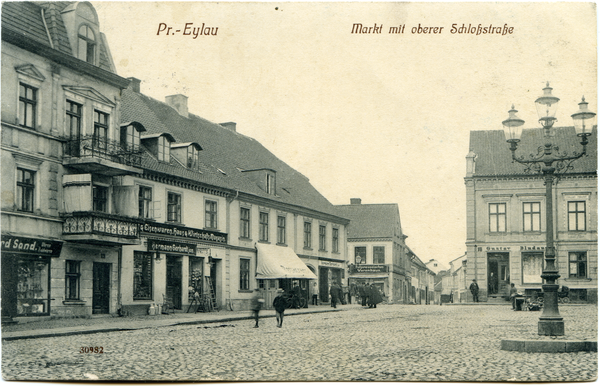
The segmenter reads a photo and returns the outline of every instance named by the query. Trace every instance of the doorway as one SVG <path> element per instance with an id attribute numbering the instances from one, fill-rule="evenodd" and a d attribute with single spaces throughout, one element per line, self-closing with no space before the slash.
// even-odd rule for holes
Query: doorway
<path id="1" fill-rule="evenodd" d="M 93 288 L 92 311 L 93 314 L 105 314 L 109 313 L 110 305 L 110 283 L 111 263 L 101 263 L 93 262 Z"/>
<path id="2" fill-rule="evenodd" d="M 166 290 L 166 294 L 167 298 L 171 301 L 175 309 L 182 309 L 182 262 L 180 257 L 176 256 L 167 256 L 166 271 L 167 278 L 166 283 L 167 286 Z"/>
<path id="3" fill-rule="evenodd" d="M 509 288 L 510 282 L 509 259 L 509 253 L 488 253 L 488 295 L 507 295 Z"/>

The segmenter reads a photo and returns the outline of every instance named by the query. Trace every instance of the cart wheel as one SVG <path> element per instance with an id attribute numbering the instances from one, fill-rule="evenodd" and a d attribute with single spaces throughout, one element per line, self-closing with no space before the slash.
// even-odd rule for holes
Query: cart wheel
<path id="1" fill-rule="evenodd" d="M 564 298 L 560 298 L 562 303 L 564 303 L 565 304 L 570 302 L 570 298 L 568 297 L 562 297 Z"/>

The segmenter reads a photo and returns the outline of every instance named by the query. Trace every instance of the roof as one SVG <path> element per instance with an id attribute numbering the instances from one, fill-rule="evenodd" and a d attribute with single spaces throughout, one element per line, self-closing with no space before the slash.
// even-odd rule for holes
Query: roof
<path id="1" fill-rule="evenodd" d="M 500 130 L 487 130 L 485 131 L 471 131 L 469 151 L 476 153 L 474 176 L 532 175 L 524 172 L 526 166 L 512 161 L 512 156 L 505 138 L 504 131 Z M 594 127 L 587 146 L 587 156 L 577 160 L 572 164 L 573 168 L 564 174 L 593 173 L 597 172 L 597 128 Z M 552 129 L 554 135 L 551 139 L 552 143 L 560 146 L 561 153 L 566 151 L 569 155 L 581 151 L 580 138 L 576 136 L 574 127 L 559 127 Z M 523 155 L 527 159 L 529 155 L 538 153 L 538 148 L 546 143 L 543 134 L 543 129 L 524 129 L 515 156 Z"/>
<path id="2" fill-rule="evenodd" d="M 61 15 L 61 11 L 74 2 L 35 2 L 7 1 L 2 3 L 1 22 L 3 33 L 6 29 L 14 31 L 27 38 L 73 57 L 73 50 L 70 43 L 65 25 Z M 107 50 L 102 42 L 99 38 L 97 44 L 99 48 L 99 60 L 98 67 L 108 71 L 113 72 Z M 49 36 L 52 41 L 50 43 Z"/>
<path id="3" fill-rule="evenodd" d="M 350 219 L 351 223 L 348 226 L 348 239 L 359 238 L 372 238 L 377 237 L 382 238 L 393 238 L 396 222 L 400 222 L 399 210 L 397 204 L 352 204 L 350 205 L 337 205 L 335 206 L 340 216 Z"/>
<path id="4" fill-rule="evenodd" d="M 121 122 L 138 121 L 146 128 L 145 136 L 167 132 L 173 135 L 177 143 L 197 143 L 204 149 L 199 153 L 201 173 L 192 172 L 173 163 L 169 164 L 157 161 L 154 157 L 148 155 L 144 157 L 142 166 L 148 169 L 179 176 L 193 177 L 196 181 L 249 194 L 284 204 L 288 204 L 310 209 L 326 214 L 340 217 L 333 205 L 312 186 L 307 178 L 283 162 L 254 139 L 192 114 L 185 117 L 168 105 L 128 88 L 122 92 L 121 115 Z M 273 169 L 276 173 L 276 195 L 269 194 L 258 185 L 244 170 L 252 169 Z M 340 222 L 346 223 L 345 219 L 339 218 Z"/>

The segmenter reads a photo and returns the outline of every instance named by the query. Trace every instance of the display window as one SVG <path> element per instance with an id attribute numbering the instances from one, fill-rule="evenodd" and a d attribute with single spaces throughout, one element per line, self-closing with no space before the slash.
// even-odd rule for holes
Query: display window
<path id="1" fill-rule="evenodd" d="M 34 259 L 20 258 L 18 264 L 17 299 L 17 315 L 22 316 L 49 315 L 49 281 L 50 266 L 49 259 Z"/>

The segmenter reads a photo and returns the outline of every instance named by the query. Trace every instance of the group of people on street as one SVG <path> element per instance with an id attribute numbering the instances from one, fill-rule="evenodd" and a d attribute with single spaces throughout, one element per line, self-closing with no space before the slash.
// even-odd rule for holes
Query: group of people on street
<path id="1" fill-rule="evenodd" d="M 375 285 L 371 284 L 370 285 L 362 284 L 357 286 L 358 295 L 361 299 L 361 303 L 363 307 L 376 308 L 378 303 L 380 303 L 384 300 L 379 290 Z"/>

